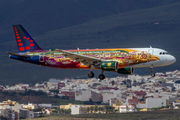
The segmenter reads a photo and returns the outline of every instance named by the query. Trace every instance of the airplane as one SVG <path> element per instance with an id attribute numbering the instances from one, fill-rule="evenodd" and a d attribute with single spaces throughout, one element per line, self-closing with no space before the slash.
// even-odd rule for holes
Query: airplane
<path id="1" fill-rule="evenodd" d="M 168 53 L 168 52 L 162 49 L 149 47 L 151 48 L 118 48 L 96 49 L 84 49 L 68 50 L 54 49 L 52 48 L 48 50 L 44 50 L 38 46 L 38 45 L 34 40 L 22 26 L 23 25 L 13 25 L 13 27 L 18 48 L 19 52 L 20 53 L 15 53 L 7 52 L 8 55 L 9 53 L 9 58 L 29 63 L 35 64 L 40 66 L 44 66 L 48 67 L 66 69 L 88 69 L 91 71 L 87 74 L 89 78 L 93 78 L 94 76 L 93 70 L 100 70 L 103 72 L 97 77 L 101 80 L 105 79 L 105 75 L 103 73 L 104 71 L 108 71 L 115 72 L 119 74 L 129 75 L 133 74 L 134 68 L 149 67 L 150 67 L 151 71 L 151 76 L 154 77 L 155 75 L 153 72 L 154 67 L 166 66 L 172 64 L 176 61 L 176 58 Z"/>

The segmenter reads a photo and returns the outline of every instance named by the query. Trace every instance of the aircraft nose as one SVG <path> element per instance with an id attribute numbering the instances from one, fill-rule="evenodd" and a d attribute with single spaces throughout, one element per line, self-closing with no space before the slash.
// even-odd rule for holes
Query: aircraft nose
<path id="1" fill-rule="evenodd" d="M 168 58 L 168 63 L 171 64 L 172 64 L 176 62 L 176 58 L 173 56 L 171 54 Z"/>
<path id="2" fill-rule="evenodd" d="M 176 59 L 173 55 L 172 57 L 172 63 L 175 63 L 176 61 Z"/>

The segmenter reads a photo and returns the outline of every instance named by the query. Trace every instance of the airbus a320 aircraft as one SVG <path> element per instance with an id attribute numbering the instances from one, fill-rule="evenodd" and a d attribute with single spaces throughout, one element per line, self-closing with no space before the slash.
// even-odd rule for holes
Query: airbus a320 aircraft
<path id="1" fill-rule="evenodd" d="M 175 57 L 171 55 L 166 51 L 161 49 L 155 48 L 149 47 L 151 48 L 124 48 L 102 49 L 85 49 L 79 50 L 81 49 L 73 50 L 63 50 L 57 49 L 45 50 L 41 49 L 38 45 L 21 25 L 13 25 L 14 33 L 15 31 L 15 36 L 17 43 L 19 53 L 15 53 L 7 52 L 7 54 L 11 54 L 8 56 L 13 59 L 25 62 L 31 63 L 42 66 L 57 68 L 68 69 L 89 69 L 88 77 L 92 78 L 93 76 L 94 78 L 94 73 L 91 71 L 94 69 L 102 70 L 102 75 L 101 73 L 98 78 L 101 80 L 105 79 L 105 75 L 103 73 L 105 71 L 109 71 L 116 72 L 119 74 L 124 74 L 126 75 L 133 74 L 133 69 L 139 67 L 150 67 L 151 69 L 151 76 L 154 77 L 155 75 L 153 72 L 153 68 L 156 67 L 169 65 L 175 62 L 176 61 Z"/>

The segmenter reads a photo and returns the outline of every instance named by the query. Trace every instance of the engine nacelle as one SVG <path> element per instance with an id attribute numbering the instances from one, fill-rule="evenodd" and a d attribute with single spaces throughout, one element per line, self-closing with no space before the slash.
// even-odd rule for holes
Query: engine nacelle
<path id="1" fill-rule="evenodd" d="M 121 68 L 117 70 L 117 73 L 120 74 L 129 75 L 133 74 L 133 72 L 134 68 Z"/>
<path id="2" fill-rule="evenodd" d="M 118 62 L 114 61 L 103 61 L 101 64 L 101 69 L 107 71 L 117 71 L 118 69 Z"/>

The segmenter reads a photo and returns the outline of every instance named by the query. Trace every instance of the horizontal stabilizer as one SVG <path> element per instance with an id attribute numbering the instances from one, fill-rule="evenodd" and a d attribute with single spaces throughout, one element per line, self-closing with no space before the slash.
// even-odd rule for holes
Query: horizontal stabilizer
<path id="1" fill-rule="evenodd" d="M 15 56 L 24 57 L 28 58 L 29 56 L 17 54 L 17 53 L 6 52 L 6 54 L 15 55 Z"/>

